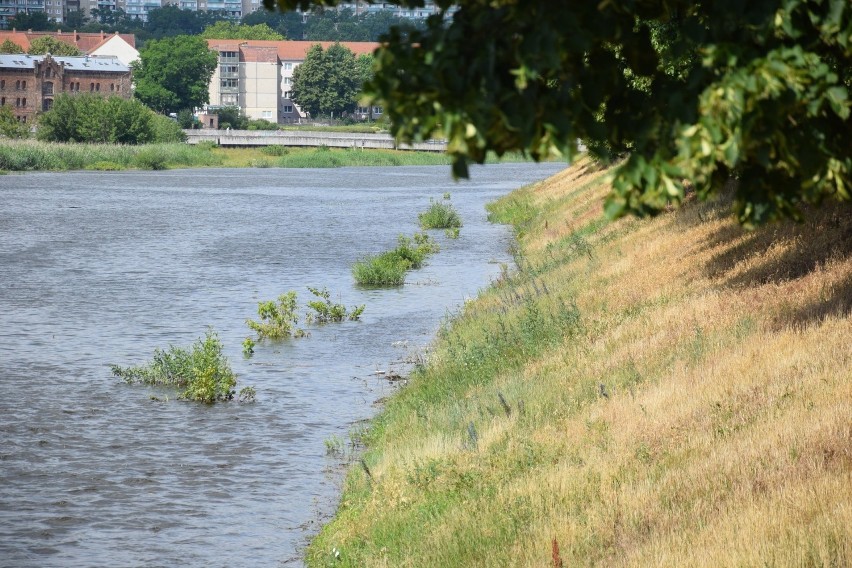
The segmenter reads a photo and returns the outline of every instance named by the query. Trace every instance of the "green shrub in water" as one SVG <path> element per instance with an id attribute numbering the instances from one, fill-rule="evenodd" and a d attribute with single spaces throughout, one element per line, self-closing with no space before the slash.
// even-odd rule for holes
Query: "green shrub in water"
<path id="1" fill-rule="evenodd" d="M 459 228 L 463 225 L 457 212 L 451 204 L 438 201 L 431 200 L 429 209 L 419 214 L 418 217 L 422 229 L 438 229 Z"/>
<path id="2" fill-rule="evenodd" d="M 398 246 L 394 249 L 378 255 L 370 255 L 356 262 L 351 269 L 357 284 L 368 286 L 398 286 L 404 283 L 406 271 L 421 267 L 426 257 L 438 251 L 440 246 L 426 233 L 416 233 L 410 238 L 403 235 L 398 236 Z"/>
<path id="3" fill-rule="evenodd" d="M 355 262 L 352 267 L 352 274 L 357 284 L 365 286 L 399 286 L 404 283 L 406 271 L 410 268 L 410 263 L 392 251 L 389 251 L 378 255 L 369 255 Z"/>
<path id="4" fill-rule="evenodd" d="M 302 337 L 306 335 L 304 330 L 294 327 L 298 322 L 298 317 L 296 313 L 296 292 L 291 291 L 279 296 L 277 302 L 273 300 L 258 303 L 258 314 L 261 321 L 245 320 L 248 327 L 257 332 L 259 339 L 281 339 L 289 337 Z"/>
<path id="5" fill-rule="evenodd" d="M 216 333 L 210 328 L 204 338 L 200 338 L 188 349 L 172 346 L 165 350 L 156 349 L 152 360 L 144 365 L 129 367 L 111 366 L 112 373 L 130 384 L 144 384 L 154 386 L 170 386 L 181 390 L 179 397 L 183 399 L 208 403 L 233 400 L 237 379 L 222 351 L 222 345 Z"/>
<path id="6" fill-rule="evenodd" d="M 352 321 L 358 320 L 365 309 L 365 305 L 356 306 L 349 310 L 342 304 L 335 303 L 330 300 L 330 293 L 326 288 L 320 289 L 309 287 L 307 288 L 317 299 L 308 302 L 308 307 L 314 311 L 306 313 L 306 320 L 310 323 L 318 323 L 339 322 L 345 319 Z"/>

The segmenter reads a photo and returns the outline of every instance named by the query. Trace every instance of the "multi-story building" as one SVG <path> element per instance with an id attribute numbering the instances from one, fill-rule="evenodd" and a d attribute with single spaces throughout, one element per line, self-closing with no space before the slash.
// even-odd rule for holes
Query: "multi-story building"
<path id="1" fill-rule="evenodd" d="M 19 13 L 26 14 L 30 14 L 38 12 L 48 12 L 49 17 L 54 17 L 48 10 L 49 7 L 52 11 L 55 7 L 53 5 L 47 6 L 47 0 L 0 0 L 0 28 L 5 29 L 10 21 Z M 62 2 L 65 0 L 49 0 L 52 2 Z M 60 5 L 60 19 L 62 10 Z"/>
<path id="2" fill-rule="evenodd" d="M 102 57 L 114 57 L 128 66 L 140 56 L 135 47 L 135 36 L 131 34 L 117 34 L 69 32 L 25 31 L 14 30 L 8 31 L 0 31 L 0 44 L 7 40 L 17 45 L 25 52 L 28 52 L 33 41 L 43 37 L 52 37 L 57 40 L 75 47 L 86 55 Z"/>
<path id="3" fill-rule="evenodd" d="M 56 96 L 61 93 L 77 94 L 82 93 L 91 93 L 103 96 L 115 95 L 127 98 L 132 97 L 131 82 L 131 68 L 115 58 L 104 58 L 84 56 L 74 57 L 55 57 L 48 55 L 5 54 L 0 56 L 0 105 L 12 106 L 15 116 L 22 122 L 31 123 L 36 114 L 50 109 Z"/>
<path id="4" fill-rule="evenodd" d="M 212 77 L 210 91 L 210 107 L 239 106 L 251 119 L 264 119 L 281 124 L 299 121 L 306 116 L 291 98 L 293 72 L 303 62 L 310 47 L 319 43 L 325 50 L 335 42 L 239 40 L 208 40 L 208 45 L 219 54 L 219 64 Z M 372 42 L 340 42 L 357 56 L 371 53 L 380 45 Z"/>

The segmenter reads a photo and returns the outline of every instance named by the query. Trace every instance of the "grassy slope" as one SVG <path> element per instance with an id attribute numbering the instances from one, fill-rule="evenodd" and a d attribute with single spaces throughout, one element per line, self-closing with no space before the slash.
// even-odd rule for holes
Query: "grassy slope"
<path id="1" fill-rule="evenodd" d="M 418 370 L 409 386 L 391 399 L 368 433 L 364 459 L 373 479 L 359 466 L 349 472 L 338 514 L 308 548 L 308 562 L 315 566 L 540 566 L 592 564 L 642 566 L 844 566 L 852 564 L 852 220 L 849 205 L 828 207 L 803 226 L 777 225 L 746 234 L 731 221 L 723 203 L 691 203 L 653 220 L 626 219 L 611 223 L 602 220 L 603 175 L 582 163 L 542 183 L 516 192 L 492 206 L 494 218 L 516 224 L 520 239 L 522 267 L 471 302 L 441 332 L 425 369 Z"/>

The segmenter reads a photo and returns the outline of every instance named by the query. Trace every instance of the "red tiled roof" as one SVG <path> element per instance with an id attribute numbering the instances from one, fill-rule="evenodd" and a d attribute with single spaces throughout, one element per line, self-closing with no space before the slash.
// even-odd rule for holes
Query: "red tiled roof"
<path id="1" fill-rule="evenodd" d="M 265 40 L 241 40 L 219 39 L 207 39 L 208 46 L 212 49 L 219 51 L 240 51 L 240 47 L 246 48 L 273 47 L 277 49 L 277 55 L 280 60 L 291 61 L 300 61 L 304 60 L 308 50 L 315 44 L 320 44 L 325 50 L 337 42 L 323 41 L 297 41 L 287 40 L 283 41 Z M 374 42 L 338 42 L 343 46 L 351 50 L 356 56 L 364 54 L 371 54 L 381 44 Z"/>
<path id="2" fill-rule="evenodd" d="M 135 34 L 121 34 L 70 32 L 26 31 L 9 30 L 4 31 L 0 30 L 0 44 L 8 39 L 20 47 L 25 51 L 29 50 L 32 41 L 39 38 L 49 36 L 63 42 L 74 46 L 84 53 L 90 53 L 95 50 L 116 35 L 120 37 L 131 46 L 135 48 Z"/>

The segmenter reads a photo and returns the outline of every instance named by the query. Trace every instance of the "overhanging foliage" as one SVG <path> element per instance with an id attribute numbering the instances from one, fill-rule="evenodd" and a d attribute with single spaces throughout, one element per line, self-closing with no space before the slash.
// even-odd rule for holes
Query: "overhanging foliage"
<path id="1" fill-rule="evenodd" d="M 579 139 L 599 158 L 610 159 L 630 154 L 614 175 L 614 191 L 606 206 L 613 217 L 629 212 L 647 216 L 683 199 L 692 186 L 703 197 L 718 191 L 732 178 L 738 180 L 734 212 L 747 227 L 782 217 L 799 218 L 802 204 L 817 204 L 826 199 L 850 200 L 850 73 L 852 57 L 852 7 L 847 0 L 767 0 L 759 2 L 728 0 L 699 4 L 682 0 L 618 2 L 511 1 L 437 0 L 443 13 L 430 18 L 425 31 L 390 31 L 377 55 L 377 73 L 366 88 L 386 107 L 395 135 L 406 141 L 424 139 L 436 133 L 447 137 L 456 175 L 466 176 L 468 162 L 483 162 L 488 152 L 524 151 L 536 159 L 575 155 Z M 276 0 L 281 9 L 337 4 L 336 0 Z M 394 3 L 417 7 L 418 0 L 402 0 Z M 450 17 L 446 14 L 451 5 L 459 9 Z"/>

